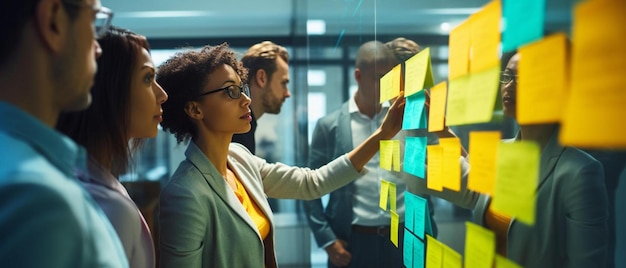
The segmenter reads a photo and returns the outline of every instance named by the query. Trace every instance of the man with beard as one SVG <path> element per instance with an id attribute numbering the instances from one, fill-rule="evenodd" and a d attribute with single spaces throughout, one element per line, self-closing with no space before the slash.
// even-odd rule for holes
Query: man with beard
<path id="1" fill-rule="evenodd" d="M 251 127 L 250 132 L 234 135 L 232 141 L 243 144 L 247 148 L 254 154 L 256 153 L 255 138 L 254 136 L 257 125 L 257 121 L 264 113 L 274 114 L 278 114 L 286 98 L 290 97 L 290 93 L 287 87 L 289 80 L 288 52 L 285 48 L 270 41 L 264 41 L 250 47 L 243 57 L 242 60 L 244 67 L 248 68 L 248 83 L 250 90 L 252 102 L 250 106 L 252 115 Z"/>

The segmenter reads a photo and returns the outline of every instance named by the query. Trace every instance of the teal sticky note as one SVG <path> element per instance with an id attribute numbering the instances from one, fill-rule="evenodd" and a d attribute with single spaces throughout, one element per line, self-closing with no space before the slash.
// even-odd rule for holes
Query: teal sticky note
<path id="1" fill-rule="evenodd" d="M 425 238 L 424 234 L 427 228 L 426 223 L 428 217 L 427 203 L 425 199 L 419 196 L 409 192 L 405 192 L 405 210 L 410 206 L 413 213 L 413 222 L 408 224 L 412 224 L 412 226 L 407 225 L 405 216 L 405 226 L 411 231 L 418 237 L 423 239 Z"/>
<path id="2" fill-rule="evenodd" d="M 412 237 L 414 239 L 413 246 L 413 268 L 424 268 L 425 262 L 425 251 L 424 242 L 415 236 L 413 234 Z"/>
<path id="3" fill-rule="evenodd" d="M 413 266 L 413 246 L 414 240 L 413 236 L 411 232 L 405 228 L 404 227 L 403 258 L 403 262 L 404 266 L 408 268 L 412 268 Z"/>
<path id="4" fill-rule="evenodd" d="M 408 173 L 421 178 L 425 177 L 426 146 L 427 141 L 427 137 L 406 137 L 405 142 L 404 171 Z"/>
<path id="5" fill-rule="evenodd" d="M 545 0 L 503 0 L 503 19 L 504 27 L 502 37 L 502 45 L 504 53 L 517 49 L 519 46 L 541 39 L 544 31 L 545 11 Z"/>
<path id="6" fill-rule="evenodd" d="M 407 191 L 404 192 L 405 214 L 405 228 L 406 228 L 412 232 L 414 232 L 415 228 L 414 220 L 415 216 L 415 203 L 414 194 L 411 193 Z"/>
<path id="7" fill-rule="evenodd" d="M 413 129 L 426 128 L 423 126 L 428 126 L 423 122 L 425 95 L 424 90 L 420 91 L 407 97 L 406 98 L 405 110 L 404 114 L 403 123 L 402 129 Z"/>
<path id="8" fill-rule="evenodd" d="M 425 199 L 424 200 L 424 206 L 425 204 L 424 214 L 425 226 L 424 231 L 425 233 L 431 235 L 429 236 L 435 237 L 433 233 L 432 225 L 429 210 L 428 205 Z"/>

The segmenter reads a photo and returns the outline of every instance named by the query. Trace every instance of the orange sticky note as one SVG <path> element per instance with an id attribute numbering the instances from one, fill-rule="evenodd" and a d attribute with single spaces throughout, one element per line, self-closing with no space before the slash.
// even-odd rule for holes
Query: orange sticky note
<path id="1" fill-rule="evenodd" d="M 483 70 L 483 71 L 472 73 L 466 97 L 467 106 L 464 124 L 483 123 L 491 121 L 493 114 L 499 89 L 499 83 L 500 69 L 499 64 L 497 66 Z"/>
<path id="2" fill-rule="evenodd" d="M 466 222 L 466 231 L 465 250 L 464 267 L 481 268 L 492 268 L 492 263 L 495 256 L 495 235 L 492 231 L 470 222 Z"/>
<path id="3" fill-rule="evenodd" d="M 433 132 L 440 131 L 444 129 L 444 118 L 446 106 L 447 90 L 447 84 L 445 81 L 436 85 L 430 89 L 430 99 L 428 129 L 429 132 Z"/>
<path id="4" fill-rule="evenodd" d="M 471 15 L 469 19 L 471 22 L 471 34 L 470 41 L 471 45 L 470 66 L 470 73 L 482 71 L 494 67 L 499 67 L 499 55 L 501 20 L 502 15 L 501 4 L 500 0 L 493 0 L 482 8 L 481 10 Z"/>
<path id="5" fill-rule="evenodd" d="M 438 191 L 443 191 L 443 163 L 443 147 L 439 145 L 427 145 L 427 188 Z"/>
<path id="6" fill-rule="evenodd" d="M 388 197 L 389 193 L 389 182 L 381 179 L 381 184 L 379 198 L 379 207 L 385 211 L 387 210 Z"/>
<path id="7" fill-rule="evenodd" d="M 449 81 L 449 86 L 447 98 L 447 103 L 445 121 L 446 126 L 453 126 L 465 124 L 468 112 L 469 107 L 468 106 L 467 96 L 470 84 L 471 75 L 464 75 Z"/>
<path id="8" fill-rule="evenodd" d="M 571 90 L 563 119 L 559 138 L 562 144 L 590 148 L 626 148 L 626 137 L 623 133 L 623 124 L 626 111 L 626 75 L 624 75 L 624 67 L 626 63 L 626 51 L 623 45 L 626 41 L 626 1 L 610 1 L 583 1 L 577 5 L 573 14 L 573 47 L 571 77 Z"/>
<path id="9" fill-rule="evenodd" d="M 471 22 L 470 20 L 465 20 L 450 31 L 449 40 L 449 55 L 448 59 L 449 75 L 449 80 L 466 75 L 469 70 L 470 44 Z"/>
<path id="10" fill-rule="evenodd" d="M 460 191 L 460 187 L 461 173 L 459 160 L 461 156 L 461 145 L 460 141 L 456 136 L 451 138 L 440 138 L 439 141 L 440 146 L 443 148 L 442 166 L 443 174 L 443 187 L 456 191 Z"/>
<path id="11" fill-rule="evenodd" d="M 443 244 L 439 241 L 429 235 L 426 235 L 427 241 L 426 259 L 426 263 L 425 268 L 438 268 L 442 267 L 443 261 Z"/>
<path id="12" fill-rule="evenodd" d="M 501 138 L 501 133 L 498 131 L 472 131 L 469 135 L 469 150 L 472 154 L 469 158 L 470 168 L 468 180 L 468 188 L 478 192 L 493 195 L 495 181 L 497 162 L 497 153 Z"/>
<path id="13" fill-rule="evenodd" d="M 541 40 L 519 48 L 520 60 L 518 64 L 517 103 L 516 120 L 521 124 L 560 122 L 560 121 L 567 97 L 567 88 L 566 82 L 568 77 L 567 73 L 568 69 L 567 36 L 563 33 L 559 33 L 545 38 Z"/>
<path id="14" fill-rule="evenodd" d="M 430 48 L 425 48 L 417 54 L 408 59 L 405 63 L 405 77 L 404 82 L 405 96 L 409 96 L 414 94 L 420 91 L 425 88 L 429 88 L 433 86 L 434 82 L 432 71 L 431 61 L 430 56 Z"/>
<path id="15" fill-rule="evenodd" d="M 492 203 L 493 209 L 499 212 L 516 217 L 516 219 L 530 225 L 534 225 L 535 213 L 535 207 L 536 201 L 535 197 L 538 181 L 539 172 L 540 150 L 539 146 L 535 142 L 525 141 L 511 143 L 501 143 L 498 149 L 498 155 L 494 198 Z"/>
<path id="16" fill-rule="evenodd" d="M 401 65 L 396 65 L 395 67 L 383 76 L 380 80 L 380 104 L 395 97 L 399 96 L 400 91 L 401 69 Z"/>

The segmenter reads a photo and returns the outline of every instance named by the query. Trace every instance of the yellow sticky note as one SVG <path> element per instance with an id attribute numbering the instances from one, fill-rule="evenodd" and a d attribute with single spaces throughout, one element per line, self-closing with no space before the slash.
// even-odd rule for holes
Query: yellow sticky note
<path id="1" fill-rule="evenodd" d="M 443 259 L 442 268 L 461 268 L 463 263 L 462 260 L 462 256 L 457 252 L 455 250 L 444 244 L 442 244 L 443 246 Z"/>
<path id="2" fill-rule="evenodd" d="M 443 164 L 442 166 L 443 158 L 443 148 L 439 145 L 427 145 L 427 188 L 438 191 L 443 191 Z"/>
<path id="3" fill-rule="evenodd" d="M 381 180 L 381 184 L 379 198 L 379 207 L 385 211 L 387 210 L 387 206 L 389 191 L 389 182 L 384 180 Z"/>
<path id="4" fill-rule="evenodd" d="M 495 264 L 495 268 L 521 268 L 523 267 L 519 265 L 503 256 L 496 254 L 495 260 L 496 266 Z"/>
<path id="5" fill-rule="evenodd" d="M 380 140 L 380 148 L 379 150 L 380 164 L 381 169 L 390 170 L 392 169 L 393 155 L 393 148 L 394 144 L 393 140 Z"/>
<path id="6" fill-rule="evenodd" d="M 535 216 L 535 195 L 538 182 L 540 155 L 540 149 L 537 143 L 526 141 L 511 143 L 501 143 L 498 149 L 498 155 L 494 198 L 493 203 L 493 209 L 508 215 L 514 216 L 519 220 L 529 225 L 533 225 Z"/>
<path id="7" fill-rule="evenodd" d="M 433 132 L 440 131 L 444 129 L 444 118 L 446 106 L 447 90 L 447 84 L 445 81 L 436 85 L 430 89 L 430 101 L 429 112 L 428 131 Z"/>
<path id="8" fill-rule="evenodd" d="M 395 97 L 399 95 L 400 89 L 400 85 L 401 65 L 396 65 L 395 67 L 383 76 L 380 80 L 380 104 Z"/>
<path id="9" fill-rule="evenodd" d="M 398 140 L 392 140 L 392 161 L 393 171 L 395 171 L 400 172 L 401 170 L 400 165 L 401 167 L 400 158 L 400 141 Z"/>
<path id="10" fill-rule="evenodd" d="M 494 67 L 500 67 L 499 61 L 500 29 L 500 25 L 502 14 L 500 0 L 493 0 L 477 12 L 470 16 L 471 24 L 471 32 L 470 41 L 471 45 L 470 66 L 470 73 L 479 72 Z"/>
<path id="11" fill-rule="evenodd" d="M 626 149 L 626 137 L 623 133 L 623 124 L 626 111 L 626 75 L 624 75 L 624 67 L 626 63 L 626 50 L 623 45 L 626 41 L 626 1 L 582 1 L 575 7 L 572 30 L 573 45 L 570 94 L 563 119 L 559 138 L 562 144 L 590 148 Z"/>
<path id="12" fill-rule="evenodd" d="M 567 36 L 563 33 L 558 33 L 537 42 L 519 48 L 520 60 L 518 64 L 517 101 L 516 120 L 521 124 L 560 122 L 560 121 L 567 97 L 566 82 L 568 77 L 567 72 L 569 67 L 568 63 L 567 48 Z"/>
<path id="13" fill-rule="evenodd" d="M 466 98 L 467 103 L 466 118 L 465 124 L 480 123 L 491 122 L 499 89 L 500 68 L 499 63 L 496 66 L 471 74 L 470 82 Z"/>
<path id="14" fill-rule="evenodd" d="M 460 187 L 461 173 L 459 160 L 461 156 L 461 144 L 459 138 L 455 137 L 449 138 L 440 138 L 439 141 L 440 146 L 443 148 L 442 167 L 443 181 L 443 187 L 452 190 L 456 191 L 460 191 Z"/>
<path id="15" fill-rule="evenodd" d="M 425 48 L 417 54 L 408 59 L 405 63 L 405 75 L 404 84 L 405 96 L 409 96 L 414 94 L 420 91 L 425 88 L 429 88 L 433 86 L 433 79 L 431 62 L 430 57 L 430 48 Z"/>
<path id="16" fill-rule="evenodd" d="M 469 161 L 471 167 L 469 171 L 468 182 L 468 188 L 478 192 L 488 194 L 493 196 L 496 172 L 497 160 L 497 153 L 501 138 L 501 133 L 498 131 L 472 131 L 469 135 L 469 150 L 471 154 Z"/>
<path id="17" fill-rule="evenodd" d="M 471 24 L 471 20 L 466 20 L 461 23 L 451 30 L 449 37 L 449 55 L 448 59 L 449 69 L 449 80 L 463 76 L 467 74 L 469 70 L 470 42 Z"/>
<path id="18" fill-rule="evenodd" d="M 445 124 L 448 126 L 453 126 L 465 124 L 468 112 L 469 107 L 467 101 L 467 96 L 470 84 L 471 75 L 466 75 L 455 78 L 449 81 L 449 85 L 447 99 L 447 104 L 445 120 Z"/>
<path id="19" fill-rule="evenodd" d="M 398 239 L 399 215 L 394 211 L 390 211 L 391 218 L 390 231 L 390 239 L 394 246 L 398 247 L 399 242 Z"/>
<path id="20" fill-rule="evenodd" d="M 464 267 L 481 268 L 492 268 L 492 265 L 495 254 L 495 235 L 492 231 L 470 222 L 466 222 L 466 231 L 465 250 Z"/>
<path id="21" fill-rule="evenodd" d="M 393 212 L 397 212 L 396 207 L 397 196 L 396 193 L 396 184 L 392 182 L 388 182 L 389 188 L 389 194 L 390 210 Z"/>
<path id="22" fill-rule="evenodd" d="M 431 235 L 426 235 L 427 239 L 426 262 L 425 268 L 438 268 L 442 267 L 443 259 L 443 244 L 436 239 L 430 236 Z"/>

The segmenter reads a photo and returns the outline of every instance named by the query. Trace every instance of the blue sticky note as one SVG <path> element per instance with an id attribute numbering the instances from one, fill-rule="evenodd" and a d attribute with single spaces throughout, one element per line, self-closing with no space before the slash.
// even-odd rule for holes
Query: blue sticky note
<path id="1" fill-rule="evenodd" d="M 413 266 L 413 246 L 414 240 L 413 236 L 411 232 L 405 228 L 404 229 L 404 233 L 403 258 L 403 262 L 404 266 L 408 268 L 412 268 Z"/>
<path id="2" fill-rule="evenodd" d="M 425 261 L 424 242 L 415 236 L 411 235 L 414 240 L 413 245 L 413 268 L 424 268 Z"/>
<path id="3" fill-rule="evenodd" d="M 544 31 L 545 11 L 545 0 L 504 0 L 503 7 L 504 30 L 502 36 L 502 44 L 504 52 L 512 51 L 522 45 L 541 39 Z"/>
<path id="4" fill-rule="evenodd" d="M 412 232 L 415 230 L 414 225 L 415 205 L 415 201 L 412 193 L 406 191 L 404 192 L 405 214 L 405 228 L 406 228 Z"/>
<path id="5" fill-rule="evenodd" d="M 405 142 L 404 170 L 404 171 L 413 175 L 421 178 L 425 177 L 426 146 L 427 141 L 427 137 L 406 137 Z"/>
<path id="6" fill-rule="evenodd" d="M 404 192 L 404 201 L 405 211 L 411 210 L 413 214 L 413 222 L 408 223 L 405 216 L 405 226 L 418 237 L 424 239 L 424 233 L 426 229 L 426 222 L 428 214 L 428 206 L 426 203 L 426 199 L 422 198 L 422 197 L 409 192 Z"/>
<path id="7" fill-rule="evenodd" d="M 413 129 L 426 128 L 423 126 L 428 126 L 423 122 L 424 118 L 424 109 L 425 95 L 424 90 L 420 91 L 407 97 L 406 98 L 406 102 L 402 129 Z"/>

